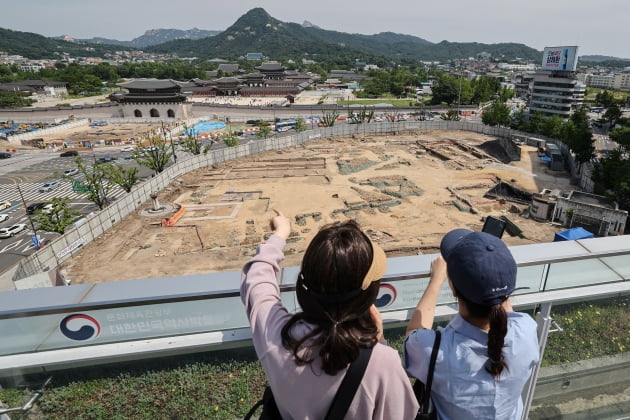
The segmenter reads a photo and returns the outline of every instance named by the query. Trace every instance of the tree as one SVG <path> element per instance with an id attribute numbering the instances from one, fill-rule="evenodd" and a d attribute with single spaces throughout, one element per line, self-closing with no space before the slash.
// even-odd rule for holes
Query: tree
<path id="1" fill-rule="evenodd" d="M 228 147 L 233 147 L 238 146 L 239 142 L 238 141 L 238 136 L 235 134 L 230 132 L 230 133 L 223 136 L 223 140 L 224 144 Z"/>
<path id="2" fill-rule="evenodd" d="M 153 170 L 157 173 L 161 173 L 166 167 L 173 153 L 171 149 L 160 136 L 148 136 L 149 146 L 144 148 L 138 148 L 134 151 L 133 158 L 139 165 L 147 167 Z"/>
<path id="3" fill-rule="evenodd" d="M 618 203 L 621 209 L 630 210 L 630 159 L 624 158 L 620 149 L 612 151 L 609 156 L 600 160 L 600 164 L 595 167 L 593 172 L 592 179 L 595 183 L 595 193 L 609 197 Z"/>
<path id="4" fill-rule="evenodd" d="M 541 131 L 542 123 L 544 122 L 544 118 L 543 114 L 539 111 L 535 111 L 529 115 L 529 120 L 525 127 L 525 131 L 532 133 L 540 133 Z"/>
<path id="5" fill-rule="evenodd" d="M 448 105 L 459 104 L 470 104 L 474 96 L 474 90 L 469 81 L 463 77 L 457 77 L 445 74 L 439 77 L 437 83 L 432 88 L 433 95 L 431 101 L 432 104 L 438 105 L 442 103 L 447 103 Z"/>
<path id="6" fill-rule="evenodd" d="M 470 82 L 473 90 L 473 96 L 471 99 L 472 103 L 479 104 L 487 102 L 491 99 L 493 95 L 497 93 L 501 86 L 500 80 L 494 77 L 485 76 L 481 76 L 481 77 L 474 79 Z"/>
<path id="7" fill-rule="evenodd" d="M 616 123 L 622 116 L 622 112 L 620 108 L 616 105 L 611 105 L 611 106 L 607 108 L 603 116 L 603 118 L 609 122 L 609 126 L 611 130 L 615 127 Z"/>
<path id="8" fill-rule="evenodd" d="M 86 194 L 88 199 L 93 202 L 102 210 L 108 202 L 107 197 L 113 186 L 108 181 L 107 175 L 110 170 L 110 164 L 98 164 L 94 162 L 88 165 L 83 158 L 79 157 L 74 160 L 78 170 L 82 176 L 75 178 L 67 177 L 73 185 L 73 189 L 77 192 Z"/>
<path id="9" fill-rule="evenodd" d="M 301 132 L 306 130 L 306 125 L 303 118 L 301 117 L 296 118 L 295 129 L 297 132 Z"/>
<path id="10" fill-rule="evenodd" d="M 596 103 L 604 107 L 604 108 L 608 108 L 613 105 L 616 101 L 612 92 L 606 90 L 602 91 L 601 91 L 597 94 L 595 99 Z"/>
<path id="11" fill-rule="evenodd" d="M 583 163 L 588 161 L 593 158 L 595 149 L 593 143 L 593 139 L 592 132 L 589 126 L 589 119 L 585 106 L 574 112 L 563 128 L 562 139 L 573 152 L 578 162 Z"/>
<path id="12" fill-rule="evenodd" d="M 202 153 L 206 154 L 210 149 L 215 140 L 211 140 L 208 144 L 204 145 L 195 137 L 193 132 L 184 125 L 184 132 L 186 137 L 182 146 L 183 150 L 194 155 L 198 155 Z"/>
<path id="13" fill-rule="evenodd" d="M 457 110 L 453 109 L 449 109 L 446 113 L 441 113 L 439 117 L 443 120 L 452 121 L 458 121 L 461 119 L 459 115 L 458 114 Z"/>
<path id="14" fill-rule="evenodd" d="M 138 168 L 133 167 L 126 169 L 121 165 L 117 164 L 115 165 L 109 165 L 109 172 L 108 176 L 110 181 L 118 185 L 122 188 L 128 193 L 131 192 L 132 187 L 138 180 Z"/>
<path id="15" fill-rule="evenodd" d="M 609 135 L 610 139 L 616 142 L 624 153 L 630 153 L 630 127 L 621 127 L 611 131 Z"/>
<path id="16" fill-rule="evenodd" d="M 540 126 L 540 133 L 551 138 L 562 139 L 562 128 L 564 123 L 561 117 L 554 115 L 549 117 L 545 118 Z"/>
<path id="17" fill-rule="evenodd" d="M 78 211 L 70 208 L 68 204 L 72 201 L 67 197 L 53 197 L 50 202 L 52 206 L 51 210 L 49 211 L 36 210 L 35 214 L 34 223 L 37 223 L 37 229 L 40 230 L 64 234 L 65 228 L 81 218 L 81 213 Z"/>
<path id="18" fill-rule="evenodd" d="M 327 113 L 323 114 L 320 123 L 323 127 L 333 127 L 336 121 L 339 116 L 339 112 L 333 111 L 335 112 Z"/>
<path id="19" fill-rule="evenodd" d="M 510 108 L 504 103 L 500 99 L 496 99 L 491 105 L 483 110 L 482 121 L 484 124 L 492 126 L 507 126 L 511 123 L 510 112 Z"/>
<path id="20" fill-rule="evenodd" d="M 269 122 L 261 119 L 258 124 L 259 129 L 256 134 L 257 138 L 263 139 L 267 139 L 270 136 L 271 132 L 271 127 Z"/>
<path id="21" fill-rule="evenodd" d="M 511 99 L 515 96 L 515 92 L 514 90 L 507 87 L 502 87 L 498 93 L 499 93 L 499 99 L 504 103 Z"/>
<path id="22" fill-rule="evenodd" d="M 528 125 L 527 122 L 527 115 L 525 111 L 525 107 L 522 107 L 512 114 L 511 118 L 510 127 L 513 129 L 525 131 Z"/>

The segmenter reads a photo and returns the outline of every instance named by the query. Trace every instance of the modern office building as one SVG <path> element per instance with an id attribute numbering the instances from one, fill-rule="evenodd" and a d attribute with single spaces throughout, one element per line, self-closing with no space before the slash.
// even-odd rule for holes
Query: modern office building
<path id="1" fill-rule="evenodd" d="M 577 56 L 577 47 L 547 47 L 544 52 L 542 70 L 534 74 L 530 87 L 530 113 L 538 111 L 547 116 L 557 115 L 563 118 L 568 118 L 574 110 L 583 104 L 586 86 L 577 80 L 576 74 Z"/>

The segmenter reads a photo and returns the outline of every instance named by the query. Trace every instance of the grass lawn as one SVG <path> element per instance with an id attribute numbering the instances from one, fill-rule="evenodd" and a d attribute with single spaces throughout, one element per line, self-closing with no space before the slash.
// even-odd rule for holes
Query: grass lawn
<path id="1" fill-rule="evenodd" d="M 188 419 L 228 419 L 241 418 L 262 395 L 266 380 L 252 347 L 225 351 L 97 367 L 54 373 L 52 385 L 29 416 L 11 415 L 12 419 L 152 419 L 159 418 Z M 548 339 L 543 366 L 560 364 L 624 352 L 630 350 L 630 337 L 628 333 L 630 296 L 613 299 L 554 307 L 553 317 L 563 329 L 564 333 L 551 333 Z M 3 403 L 13 406 L 21 405 L 27 400 L 30 390 L 6 387 L 0 393 Z M 386 330 L 388 342 L 400 352 L 405 329 Z M 44 381 L 39 378 L 27 378 L 35 387 Z"/>

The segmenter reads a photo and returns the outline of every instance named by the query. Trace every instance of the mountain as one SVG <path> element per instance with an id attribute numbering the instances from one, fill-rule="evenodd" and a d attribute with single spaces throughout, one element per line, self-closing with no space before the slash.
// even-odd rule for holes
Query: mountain
<path id="1" fill-rule="evenodd" d="M 170 29 L 156 29 L 148 30 L 141 36 L 129 41 L 122 41 L 97 37 L 89 39 L 82 39 L 79 41 L 91 43 L 118 45 L 136 48 L 144 48 L 150 46 L 159 44 L 173 40 L 182 39 L 190 39 L 195 40 L 210 37 L 218 34 L 222 31 L 212 30 L 202 30 L 197 28 L 193 28 L 188 30 Z"/>
<path id="2" fill-rule="evenodd" d="M 595 62 L 616 61 L 630 61 L 630 59 L 625 58 L 621 58 L 609 56 L 599 55 L 585 55 L 579 57 L 579 61 Z"/>
<path id="3" fill-rule="evenodd" d="M 198 40 L 176 40 L 149 47 L 148 50 L 161 53 L 175 53 L 181 56 L 195 56 L 201 58 L 220 57 L 233 59 L 251 52 L 260 52 L 269 57 L 275 58 L 318 55 L 323 56 L 355 55 L 362 58 L 374 56 L 386 57 L 390 59 L 443 60 L 458 58 L 467 58 L 484 51 L 495 57 L 503 56 L 507 59 L 518 57 L 531 60 L 540 60 L 542 56 L 541 52 L 522 44 L 507 43 L 497 44 L 465 43 L 453 43 L 445 41 L 436 44 L 418 37 L 387 32 L 373 35 L 351 34 L 322 29 L 308 22 L 301 24 L 282 22 L 272 17 L 263 8 L 255 8 L 240 17 L 234 24 L 224 31 L 212 37 Z"/>
<path id="4" fill-rule="evenodd" d="M 59 58 L 65 53 L 75 56 L 94 57 L 102 57 L 106 53 L 118 50 L 119 46 L 108 45 L 86 44 L 71 42 L 64 40 L 48 38 L 34 33 L 17 31 L 0 28 L 0 51 L 3 51 L 10 55 L 20 55 L 32 59 L 55 58 Z"/>
<path id="5" fill-rule="evenodd" d="M 272 17 L 263 8 L 254 8 L 239 18 L 236 22 L 223 32 L 199 30 L 154 29 L 131 41 L 120 41 L 103 38 L 94 38 L 87 40 L 76 40 L 67 35 L 55 40 L 31 33 L 13 31 L 0 28 L 0 50 L 34 59 L 59 57 L 61 53 L 68 53 L 74 56 L 102 56 L 107 52 L 119 50 L 121 45 L 130 48 L 140 48 L 150 52 L 174 54 L 184 57 L 195 57 L 206 59 L 218 57 L 232 60 L 251 52 L 260 52 L 273 59 L 282 60 L 290 58 L 298 60 L 303 57 L 314 58 L 318 61 L 328 60 L 334 63 L 347 63 L 356 59 L 373 62 L 415 60 L 436 61 L 473 57 L 480 52 L 487 52 L 493 56 L 508 59 L 520 58 L 539 62 L 543 53 L 523 44 L 509 43 L 492 44 L 447 42 L 433 43 L 418 37 L 388 32 L 371 35 L 356 34 L 325 30 L 307 21 L 302 24 L 283 22 Z"/>

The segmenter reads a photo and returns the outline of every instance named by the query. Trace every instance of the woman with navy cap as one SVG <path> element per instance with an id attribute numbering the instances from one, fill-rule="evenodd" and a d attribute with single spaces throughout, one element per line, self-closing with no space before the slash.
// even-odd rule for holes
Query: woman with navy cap
<path id="1" fill-rule="evenodd" d="M 426 383 L 429 361 L 436 335 L 432 328 L 438 295 L 444 281 L 448 278 L 450 287 L 458 302 L 459 312 L 445 328 L 440 328 L 442 336 L 434 372 L 431 396 L 439 419 L 509 419 L 520 420 L 523 410 L 521 392 L 539 358 L 536 322 L 528 315 L 512 311 L 509 295 L 515 290 L 517 268 L 514 258 L 502 240 L 490 234 L 462 229 L 456 229 L 446 234 L 440 245 L 441 256 L 432 262 L 429 283 L 410 320 L 404 345 L 405 363 L 408 374 Z"/>
<path id="2" fill-rule="evenodd" d="M 418 409 L 418 405 L 397 351 L 386 345 L 382 335 L 382 320 L 374 304 L 379 290 L 379 283 L 386 270 L 386 255 L 379 246 L 371 242 L 353 221 L 323 227 L 306 248 L 296 286 L 296 296 L 302 311 L 294 314 L 289 313 L 282 303 L 277 282 L 280 263 L 284 257 L 283 249 L 291 232 L 290 222 L 281 212 L 277 211 L 271 222 L 274 234 L 258 248 L 257 253 L 243 268 L 241 295 L 251 327 L 253 343 L 283 419 L 324 419 L 349 366 L 367 349 L 371 349 L 371 355 L 361 382 L 343 419 L 380 419 L 385 420 L 414 419 Z"/>

